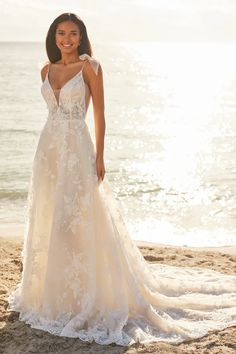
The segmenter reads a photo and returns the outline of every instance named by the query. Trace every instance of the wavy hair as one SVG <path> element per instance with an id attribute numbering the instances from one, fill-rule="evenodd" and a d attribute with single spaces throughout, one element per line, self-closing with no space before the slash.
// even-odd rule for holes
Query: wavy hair
<path id="1" fill-rule="evenodd" d="M 92 56 L 92 50 L 90 42 L 88 36 L 86 27 L 83 21 L 76 15 L 72 13 L 63 13 L 54 20 L 50 26 L 46 37 L 46 49 L 47 55 L 51 63 L 55 63 L 57 61 L 61 59 L 61 52 L 57 46 L 56 44 L 55 37 L 57 27 L 59 23 L 66 21 L 71 21 L 76 24 L 79 29 L 81 35 L 81 39 L 80 46 L 78 46 L 77 50 L 79 55 L 86 53 L 87 54 L 91 56 Z"/>

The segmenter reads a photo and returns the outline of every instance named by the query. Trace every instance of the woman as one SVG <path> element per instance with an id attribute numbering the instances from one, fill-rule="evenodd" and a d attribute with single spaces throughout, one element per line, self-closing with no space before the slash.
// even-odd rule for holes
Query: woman
<path id="1" fill-rule="evenodd" d="M 199 338 L 212 329 L 220 329 L 236 324 L 236 277 L 225 275 L 208 270 L 174 267 L 158 264 L 148 264 L 128 234 L 124 223 L 106 178 L 103 155 L 105 126 L 102 69 L 98 61 L 92 57 L 91 48 L 84 22 L 75 15 L 66 13 L 57 17 L 50 27 L 47 35 L 46 46 L 50 63 L 42 68 L 42 94 L 48 106 L 48 118 L 41 133 L 33 164 L 33 168 L 28 197 L 28 205 L 29 215 L 22 254 L 23 264 L 22 278 L 16 289 L 9 297 L 9 308 L 20 313 L 19 319 L 28 323 L 34 328 L 38 328 L 60 336 L 76 337 L 89 342 L 95 341 L 100 344 L 114 343 L 125 346 L 137 342 L 145 343 L 158 341 L 181 342 L 188 338 Z M 96 141 L 96 149 L 92 142 L 85 119 L 90 97 L 93 101 Z"/>

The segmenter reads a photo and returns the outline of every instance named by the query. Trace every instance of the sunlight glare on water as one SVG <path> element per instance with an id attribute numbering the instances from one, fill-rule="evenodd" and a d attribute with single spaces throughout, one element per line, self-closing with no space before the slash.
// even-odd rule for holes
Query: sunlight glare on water
<path id="1" fill-rule="evenodd" d="M 145 133 L 145 124 L 149 131 L 149 137 L 142 147 L 145 152 L 128 167 L 129 172 L 140 174 L 143 180 L 150 181 L 150 185 L 159 186 L 142 199 L 142 209 L 145 201 L 156 217 L 149 219 L 139 220 L 136 225 L 130 226 L 135 234 L 140 233 L 140 239 L 145 231 L 153 241 L 158 241 L 158 233 L 163 240 L 163 232 L 171 238 L 173 243 L 177 234 L 186 236 L 184 243 L 191 243 L 197 245 L 211 243 L 213 237 L 215 244 L 225 243 L 227 235 L 229 244 L 236 243 L 235 232 L 235 198 L 236 182 L 227 184 L 227 176 L 235 174 L 235 134 L 235 126 L 232 108 L 235 114 L 235 102 L 230 99 L 232 81 L 235 85 L 236 71 L 235 63 L 236 55 L 236 46 L 224 44 L 175 44 L 145 43 L 141 45 L 133 43 L 126 49 L 131 51 L 140 75 L 145 80 L 140 82 L 139 90 L 145 92 L 144 100 L 146 104 L 145 120 L 140 131 L 140 138 L 142 139 L 141 130 Z M 189 238 L 193 236 L 193 230 L 196 236 L 190 242 Z M 148 107 L 151 116 L 147 117 Z"/>

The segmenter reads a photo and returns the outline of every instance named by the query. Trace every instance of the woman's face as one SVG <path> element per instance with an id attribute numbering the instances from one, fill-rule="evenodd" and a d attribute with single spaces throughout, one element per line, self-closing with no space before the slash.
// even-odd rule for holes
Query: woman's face
<path id="1" fill-rule="evenodd" d="M 69 53 L 77 49 L 81 39 L 81 36 L 80 31 L 78 27 L 74 22 L 70 21 L 65 21 L 58 24 L 56 31 L 55 38 L 55 39 L 57 47 L 63 52 L 68 53 Z"/>

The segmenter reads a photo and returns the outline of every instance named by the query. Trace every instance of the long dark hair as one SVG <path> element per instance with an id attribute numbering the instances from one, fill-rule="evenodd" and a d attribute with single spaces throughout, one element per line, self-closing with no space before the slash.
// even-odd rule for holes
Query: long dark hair
<path id="1" fill-rule="evenodd" d="M 87 30 L 85 25 L 83 21 L 76 15 L 72 13 L 64 13 L 62 14 L 56 18 L 50 26 L 46 37 L 46 47 L 47 55 L 51 63 L 55 63 L 57 61 L 61 59 L 61 53 L 59 49 L 56 44 L 55 37 L 57 27 L 59 23 L 66 21 L 71 21 L 75 23 L 79 29 L 82 38 L 81 39 L 80 46 L 78 46 L 77 50 L 79 55 L 86 53 L 87 54 L 91 56 L 92 56 L 92 50 L 90 42 L 87 34 Z"/>

